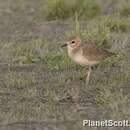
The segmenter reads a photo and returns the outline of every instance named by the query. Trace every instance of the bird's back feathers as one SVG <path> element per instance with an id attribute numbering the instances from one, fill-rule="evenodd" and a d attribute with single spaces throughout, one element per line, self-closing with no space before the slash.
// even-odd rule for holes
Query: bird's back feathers
<path id="1" fill-rule="evenodd" d="M 87 43 L 82 45 L 83 55 L 85 57 L 89 60 L 92 61 L 98 61 L 103 60 L 113 55 L 114 54 L 104 49 L 100 49 L 96 47 L 96 45 L 92 42 L 87 42 Z"/>

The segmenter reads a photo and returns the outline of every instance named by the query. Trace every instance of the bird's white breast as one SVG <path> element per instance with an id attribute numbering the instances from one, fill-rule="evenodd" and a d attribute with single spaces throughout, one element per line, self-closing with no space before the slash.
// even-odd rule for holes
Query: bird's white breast
<path id="1" fill-rule="evenodd" d="M 91 61 L 87 59 L 87 58 L 82 55 L 82 50 L 77 51 L 76 53 L 72 53 L 71 49 L 70 52 L 68 49 L 68 53 L 72 60 L 81 65 L 93 65 L 97 63 L 97 61 Z"/>

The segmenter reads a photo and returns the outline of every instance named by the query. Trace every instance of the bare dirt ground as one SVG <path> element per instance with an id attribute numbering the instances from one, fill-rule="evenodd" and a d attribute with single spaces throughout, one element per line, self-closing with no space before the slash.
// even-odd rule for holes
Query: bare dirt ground
<path id="1" fill-rule="evenodd" d="M 84 77 L 80 77 L 82 69 L 76 66 L 68 66 L 65 68 L 58 70 L 56 69 L 50 70 L 46 64 L 40 62 L 29 64 L 15 64 L 5 55 L 10 55 L 3 51 L 3 48 L 9 45 L 9 49 L 11 44 L 19 44 L 28 42 L 34 40 L 38 38 L 45 38 L 48 40 L 50 48 L 53 48 L 52 46 L 58 47 L 60 42 L 66 38 L 64 33 L 71 31 L 72 27 L 69 21 L 64 22 L 62 21 L 52 21 L 48 22 L 40 20 L 36 20 L 35 16 L 39 17 L 38 12 L 39 3 L 36 1 L 30 1 L 24 2 L 20 1 L 22 6 L 19 5 L 19 2 L 10 0 L 0 0 L 0 69 L 0 130 L 82 130 L 86 129 L 101 130 L 104 128 L 82 128 L 82 120 L 85 119 L 99 120 L 108 119 L 130 119 L 129 116 L 130 112 L 129 109 L 130 101 L 129 96 L 124 102 L 124 97 L 129 94 L 130 90 L 130 67 L 130 59 L 123 60 L 111 67 L 106 68 L 96 67 L 93 74 L 92 73 L 93 78 L 91 81 L 89 86 L 85 86 Z M 113 42 L 111 49 L 123 50 L 123 52 L 130 52 L 130 39 L 129 32 L 115 36 L 116 34 L 111 34 L 112 40 L 115 39 L 120 42 Z M 113 82 L 114 89 L 111 90 L 115 92 L 112 98 L 111 107 L 107 106 L 107 98 L 104 102 L 103 96 L 99 97 L 100 93 L 100 89 L 104 89 L 105 87 L 110 87 L 111 82 Z M 114 82 L 112 80 L 108 82 L 108 86 L 104 82 L 100 77 L 104 77 L 104 75 L 109 78 L 113 79 L 112 75 L 120 75 L 121 80 L 117 78 Z M 108 98 L 111 100 L 111 91 L 107 90 Z M 118 97 L 121 99 L 116 99 L 116 92 L 123 94 Z M 122 46 L 122 42 L 127 36 L 126 42 Z M 105 130 L 110 129 L 117 130 L 118 128 L 105 128 Z M 83 29 L 86 27 L 86 23 L 82 23 Z M 103 103 L 106 104 L 106 107 L 102 106 Z M 125 128 L 120 128 L 118 129 L 125 130 Z M 60 49 L 54 48 L 57 51 Z M 119 100 L 123 102 L 117 101 Z"/>

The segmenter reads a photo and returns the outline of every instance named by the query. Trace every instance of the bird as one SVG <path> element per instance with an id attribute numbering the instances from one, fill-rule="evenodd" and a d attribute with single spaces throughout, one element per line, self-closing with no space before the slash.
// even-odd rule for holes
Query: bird
<path id="1" fill-rule="evenodd" d="M 76 63 L 82 66 L 88 66 L 88 71 L 86 79 L 86 84 L 88 85 L 89 83 L 90 75 L 92 71 L 92 66 L 93 66 L 99 63 L 107 58 L 112 56 L 115 53 L 111 52 L 107 51 L 109 50 L 102 49 L 97 47 L 94 41 L 85 41 L 83 42 L 81 38 L 79 36 L 75 36 L 70 38 L 60 47 L 67 47 L 68 52 L 68 56 Z"/>

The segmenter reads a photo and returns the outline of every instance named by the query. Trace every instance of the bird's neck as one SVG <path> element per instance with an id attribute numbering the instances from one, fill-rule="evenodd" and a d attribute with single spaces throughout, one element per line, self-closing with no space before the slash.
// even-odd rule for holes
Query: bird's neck
<path id="1" fill-rule="evenodd" d="M 69 56 L 73 56 L 77 54 L 77 53 L 81 51 L 81 49 L 79 45 L 78 47 L 74 48 L 68 47 L 68 52 Z"/>

